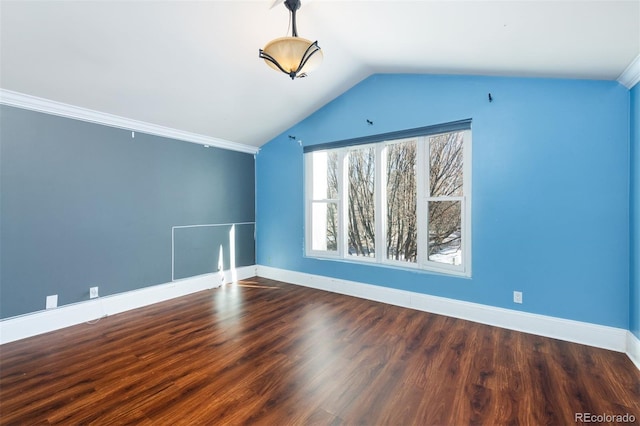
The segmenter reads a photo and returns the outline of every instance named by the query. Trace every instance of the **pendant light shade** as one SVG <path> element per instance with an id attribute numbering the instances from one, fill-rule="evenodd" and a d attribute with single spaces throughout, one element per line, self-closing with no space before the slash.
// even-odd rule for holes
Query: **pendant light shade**
<path id="1" fill-rule="evenodd" d="M 317 41 L 313 42 L 304 38 L 298 37 L 297 32 L 295 15 L 296 11 L 300 6 L 300 0 L 286 0 L 285 5 L 290 12 L 292 17 L 292 36 L 278 38 L 267 43 L 265 47 L 259 51 L 259 57 L 263 59 L 267 65 L 273 69 L 287 74 L 293 79 L 307 76 L 306 73 L 312 71 L 319 66 L 323 58 L 323 54 L 319 46 Z"/>
<path id="2" fill-rule="evenodd" d="M 260 53 L 260 57 L 264 59 L 266 64 L 275 70 L 278 70 L 290 75 L 291 79 L 304 76 L 308 72 L 312 71 L 318 67 L 322 61 L 323 55 L 321 50 L 317 43 L 300 37 L 282 37 L 273 40 L 266 45 Z"/>

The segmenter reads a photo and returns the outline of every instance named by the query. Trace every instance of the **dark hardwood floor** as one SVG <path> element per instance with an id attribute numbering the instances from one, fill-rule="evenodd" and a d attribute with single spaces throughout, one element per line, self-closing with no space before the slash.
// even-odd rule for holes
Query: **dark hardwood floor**
<path id="1" fill-rule="evenodd" d="M 0 412 L 2 424 L 103 424 L 196 424 L 254 424 L 275 425 L 294 424 L 437 425 L 496 424 L 553 425 L 575 424 L 575 413 L 631 415 L 640 423 L 640 373 L 624 354 L 541 337 L 268 280 L 257 278 L 102 319 L 95 324 L 84 324 L 0 346 Z"/>

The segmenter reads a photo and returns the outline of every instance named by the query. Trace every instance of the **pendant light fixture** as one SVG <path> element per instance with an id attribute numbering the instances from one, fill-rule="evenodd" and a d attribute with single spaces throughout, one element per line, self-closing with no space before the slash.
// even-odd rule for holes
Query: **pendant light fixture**
<path id="1" fill-rule="evenodd" d="M 296 78 L 305 77 L 307 73 L 318 67 L 323 58 L 323 54 L 319 46 L 317 41 L 313 42 L 298 36 L 296 22 L 296 11 L 300 8 L 301 4 L 300 0 L 286 0 L 284 3 L 290 14 L 292 32 L 292 36 L 278 38 L 267 43 L 265 47 L 259 51 L 259 57 L 263 59 L 267 65 L 275 70 L 280 71 L 290 76 L 292 80 Z"/>

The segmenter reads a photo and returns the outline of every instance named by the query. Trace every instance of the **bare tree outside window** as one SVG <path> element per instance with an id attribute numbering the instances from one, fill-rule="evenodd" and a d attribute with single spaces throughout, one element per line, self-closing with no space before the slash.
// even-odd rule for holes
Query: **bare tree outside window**
<path id="1" fill-rule="evenodd" d="M 428 213 L 429 231 L 428 252 L 429 260 L 457 265 L 461 265 L 461 213 L 462 209 L 460 200 L 451 200 L 451 197 L 460 197 L 463 193 L 463 132 L 455 132 L 431 136 L 429 140 L 429 192 Z"/>
<path id="2" fill-rule="evenodd" d="M 387 168 L 386 173 L 387 189 L 387 214 L 386 223 L 387 249 L 386 253 L 387 259 L 413 262 L 417 262 L 417 210 L 416 197 L 417 193 L 416 182 L 416 141 L 392 144 L 387 147 Z"/>
<path id="3" fill-rule="evenodd" d="M 327 249 L 333 251 L 337 251 L 338 247 L 338 207 L 337 202 L 328 204 L 327 221 Z M 338 199 L 338 179 L 337 175 L 338 169 L 338 154 L 335 152 L 329 152 L 327 160 L 328 176 L 328 199 Z"/>
<path id="4" fill-rule="evenodd" d="M 348 155 L 348 175 L 349 179 L 348 206 L 348 254 L 357 256 L 375 257 L 375 147 L 367 147 L 350 151 Z"/>

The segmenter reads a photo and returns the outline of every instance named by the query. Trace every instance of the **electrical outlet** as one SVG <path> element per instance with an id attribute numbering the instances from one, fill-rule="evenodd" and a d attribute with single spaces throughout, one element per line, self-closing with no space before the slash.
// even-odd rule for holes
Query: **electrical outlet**
<path id="1" fill-rule="evenodd" d="M 89 295 L 90 299 L 96 298 L 99 297 L 98 287 L 97 286 L 95 287 L 91 287 L 89 291 Z"/>
<path id="2" fill-rule="evenodd" d="M 46 297 L 46 309 L 50 309 L 57 308 L 58 300 L 58 296 L 57 294 L 55 295 L 50 295 Z"/>
<path id="3" fill-rule="evenodd" d="M 513 294 L 513 299 L 514 303 L 522 304 L 523 302 L 523 293 L 520 291 L 514 291 Z"/>

